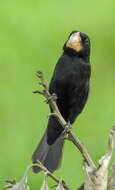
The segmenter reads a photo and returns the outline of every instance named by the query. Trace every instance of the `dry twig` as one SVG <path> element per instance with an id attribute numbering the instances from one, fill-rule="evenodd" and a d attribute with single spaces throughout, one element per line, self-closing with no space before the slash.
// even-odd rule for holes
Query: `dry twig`
<path id="1" fill-rule="evenodd" d="M 70 124 L 65 121 L 60 112 L 58 108 L 56 103 L 56 99 L 51 97 L 52 95 L 50 94 L 44 77 L 42 72 L 38 72 L 37 75 L 41 81 L 40 84 L 41 85 L 43 86 L 43 91 L 34 91 L 34 93 L 38 93 L 43 95 L 46 99 L 53 111 L 54 112 L 50 114 L 54 116 L 55 116 L 64 129 L 68 132 L 69 140 L 71 140 L 75 146 L 79 149 L 80 153 L 81 153 L 84 160 L 84 169 L 86 180 L 85 178 L 85 183 L 78 188 L 78 190 L 113 190 L 115 186 L 115 181 L 114 183 L 115 178 L 115 174 L 114 176 L 115 170 L 115 165 L 113 165 L 112 170 L 112 174 L 108 181 L 108 172 L 110 161 L 112 157 L 113 150 L 115 145 L 115 126 L 112 128 L 109 139 L 108 146 L 108 150 L 106 154 L 101 158 L 99 162 L 99 165 L 96 169 L 96 167 L 87 151 L 85 147 L 81 142 L 73 133 L 70 128 Z M 42 169 L 45 171 L 43 172 L 47 171 L 48 175 L 49 176 L 55 181 L 59 184 L 59 180 L 43 166 L 42 165 Z M 70 190 L 68 186 L 66 185 L 64 181 L 62 181 L 62 184 L 63 186 L 66 190 Z M 54 97 L 56 96 L 54 95 L 52 96 Z"/>
<path id="2" fill-rule="evenodd" d="M 56 183 L 60 183 L 60 180 L 53 175 L 46 167 L 44 167 L 42 163 L 38 160 L 38 165 L 36 166 L 38 166 L 45 172 L 47 176 L 51 177 Z M 71 190 L 68 186 L 64 180 L 61 180 L 61 182 L 65 190 Z"/>
<path id="3" fill-rule="evenodd" d="M 89 155 L 86 149 L 79 139 L 75 136 L 71 130 L 69 130 L 69 138 L 79 150 L 81 153 L 85 161 L 88 165 L 89 166 L 95 169 L 96 168 L 95 165 Z M 69 127 L 70 128 L 69 124 L 65 121 L 60 112 L 57 106 L 55 99 L 50 99 L 49 103 L 52 109 L 54 114 L 57 118 L 59 122 L 63 127 L 64 129 L 68 131 Z M 49 92 L 49 90 L 47 86 L 47 84 L 42 72 L 38 71 L 37 74 L 37 75 L 41 81 L 40 84 L 41 85 L 43 86 L 44 90 L 42 91 L 34 91 L 34 93 L 38 93 L 43 95 L 47 100 L 52 96 Z"/>

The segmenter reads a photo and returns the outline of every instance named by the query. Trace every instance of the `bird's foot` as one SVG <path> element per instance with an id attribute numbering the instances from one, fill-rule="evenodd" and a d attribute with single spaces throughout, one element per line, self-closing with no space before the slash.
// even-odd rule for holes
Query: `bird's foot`
<path id="1" fill-rule="evenodd" d="M 64 136 L 63 135 L 64 140 L 71 140 L 69 134 L 69 133 L 72 129 L 72 124 L 71 126 L 70 122 L 67 122 L 65 126 L 65 128 L 63 132 Z"/>
<path id="2" fill-rule="evenodd" d="M 65 131 L 64 129 L 65 133 L 69 133 L 72 129 L 72 126 L 70 122 L 67 122 L 65 126 Z"/>
<path id="3" fill-rule="evenodd" d="M 54 92 L 52 95 L 48 96 L 46 100 L 44 101 L 48 104 L 49 104 L 51 100 L 52 101 L 56 101 L 57 100 L 57 96 Z"/>

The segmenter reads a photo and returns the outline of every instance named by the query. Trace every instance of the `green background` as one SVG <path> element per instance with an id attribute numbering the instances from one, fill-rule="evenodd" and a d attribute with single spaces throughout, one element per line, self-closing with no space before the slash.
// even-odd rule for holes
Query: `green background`
<path id="1" fill-rule="evenodd" d="M 115 6 L 115 2 L 110 0 L 94 1 L 90 0 L 84 1 L 73 0 L 69 1 L 65 0 L 60 1 L 52 0 L 47 1 L 43 0 L 1 0 L 0 3 L 0 180 L 8 178 L 16 178 L 20 180 L 26 168 L 31 162 L 31 156 L 45 129 L 47 124 L 47 115 L 49 111 L 48 105 L 44 104 L 44 98 L 40 96 L 32 94 L 32 91 L 39 89 L 38 80 L 35 74 L 37 70 L 43 71 L 48 82 L 50 81 L 55 64 L 62 53 L 62 47 L 70 32 L 76 29 L 88 34 L 91 40 L 91 63 L 92 67 L 91 86 L 91 90 L 89 99 L 85 109 L 73 125 L 73 130 L 78 137 L 83 141 L 92 157 L 95 162 L 96 163 L 105 152 L 107 145 L 107 139 L 111 128 L 115 123 L 115 42 L 115 14 L 113 9 Z M 61 169 L 55 172 L 56 176 L 65 179 L 70 187 L 74 189 L 82 183 L 84 179 L 84 176 L 82 168 L 82 158 L 78 150 L 69 142 L 66 142 L 64 150 L 63 160 Z M 29 178 L 30 189 L 36 190 L 40 188 L 43 178 L 43 173 L 36 175 L 31 173 L 30 171 Z M 49 185 L 55 183 L 51 179 Z M 1 189 L 2 184 L 0 184 Z"/>

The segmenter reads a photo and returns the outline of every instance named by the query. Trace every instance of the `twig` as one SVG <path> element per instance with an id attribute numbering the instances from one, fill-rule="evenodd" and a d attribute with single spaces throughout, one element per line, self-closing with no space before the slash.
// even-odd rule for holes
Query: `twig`
<path id="1" fill-rule="evenodd" d="M 99 161 L 99 165 L 96 170 L 92 170 L 94 169 L 88 166 L 84 163 L 84 170 L 86 178 L 85 179 L 84 189 L 87 190 L 113 190 L 114 188 L 114 176 L 113 171 L 111 176 L 108 182 L 108 173 L 110 162 L 112 157 L 113 151 L 115 147 L 115 125 L 111 130 L 109 137 L 108 144 L 108 148 L 107 152 L 104 156 L 103 155 Z M 108 189 L 107 187 L 108 185 Z M 114 171 L 114 168 L 113 169 Z"/>
<path id="2" fill-rule="evenodd" d="M 38 160 L 37 162 L 38 164 L 39 165 L 35 164 L 35 165 L 39 166 L 47 175 L 48 176 L 52 178 L 56 183 L 59 183 L 61 181 L 53 175 L 46 167 L 44 167 L 42 163 Z M 71 190 L 67 185 L 64 180 L 61 180 L 63 186 L 65 190 Z"/>
<path id="3" fill-rule="evenodd" d="M 86 149 L 82 143 L 80 141 L 73 133 L 70 129 L 69 131 L 69 136 L 71 140 L 77 148 L 78 148 L 82 155 L 85 161 L 88 165 L 89 166 L 93 168 L 96 168 L 95 165 L 89 155 Z M 63 127 L 63 128 L 68 130 L 69 126 L 65 120 L 62 116 L 59 110 L 55 100 L 54 99 L 50 99 L 50 102 L 49 103 L 58 120 L 59 122 Z M 49 88 L 48 90 L 47 84 L 42 72 L 38 71 L 37 74 L 38 77 L 41 81 L 40 85 L 41 84 L 43 86 L 44 90 L 42 91 L 38 91 L 39 94 L 41 94 L 47 99 L 52 96 L 51 95 L 49 92 Z M 36 93 L 37 93 L 37 91 L 33 92 Z"/>

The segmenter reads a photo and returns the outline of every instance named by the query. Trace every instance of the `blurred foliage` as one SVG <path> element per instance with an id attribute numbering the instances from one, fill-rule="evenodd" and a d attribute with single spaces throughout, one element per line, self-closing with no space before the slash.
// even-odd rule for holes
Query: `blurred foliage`
<path id="1" fill-rule="evenodd" d="M 113 9 L 115 6 L 115 1 L 111 0 L 94 1 L 90 0 L 84 1 L 73 0 L 69 1 L 65 0 L 60 1 L 52 0 L 48 1 L 42 0 L 9 0 L 1 0 L 0 3 L 0 84 L 0 178 L 3 179 L 16 177 L 20 179 L 27 165 L 31 163 L 31 156 L 46 127 L 47 119 L 47 115 L 49 111 L 48 105 L 45 105 L 43 97 L 32 94 L 32 91 L 38 89 L 38 80 L 35 75 L 36 71 L 39 70 L 43 71 L 48 82 L 50 81 L 54 67 L 58 59 L 62 52 L 62 47 L 70 32 L 76 29 L 88 34 L 90 37 L 92 46 L 91 51 L 91 63 L 92 67 L 91 86 L 91 93 L 86 107 L 73 126 L 73 130 L 78 137 L 86 144 L 88 150 L 95 162 L 104 154 L 106 147 L 108 134 L 115 121 L 115 55 L 114 51 L 115 43 L 115 12 Z M 55 175 L 62 178 L 63 177 L 68 183 L 74 189 L 83 182 L 84 178 L 82 168 L 82 159 L 80 154 L 70 142 L 66 142 L 64 153 L 63 161 L 61 169 L 55 172 Z M 42 183 L 43 178 L 42 174 L 38 175 L 30 174 L 30 183 L 31 189 L 39 189 Z M 51 185 L 53 183 L 50 179 Z"/>

